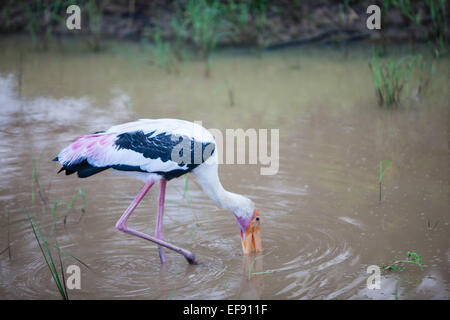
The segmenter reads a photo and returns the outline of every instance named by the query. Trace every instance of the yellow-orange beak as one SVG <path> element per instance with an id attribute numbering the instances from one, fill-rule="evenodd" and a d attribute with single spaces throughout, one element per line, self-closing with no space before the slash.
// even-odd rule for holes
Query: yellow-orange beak
<path id="1" fill-rule="evenodd" d="M 261 218 L 259 212 L 255 208 L 252 220 L 248 226 L 245 232 L 245 238 L 241 231 L 241 240 L 244 254 L 250 254 L 253 252 L 259 253 L 262 252 L 262 244 L 260 230 L 260 222 Z"/>

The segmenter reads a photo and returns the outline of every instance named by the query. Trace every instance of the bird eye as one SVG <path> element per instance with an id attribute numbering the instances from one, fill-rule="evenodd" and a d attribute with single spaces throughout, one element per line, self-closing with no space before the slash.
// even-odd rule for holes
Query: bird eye
<path id="1" fill-rule="evenodd" d="M 258 217 L 256 217 L 256 221 L 259 221 L 261 219 Z"/>

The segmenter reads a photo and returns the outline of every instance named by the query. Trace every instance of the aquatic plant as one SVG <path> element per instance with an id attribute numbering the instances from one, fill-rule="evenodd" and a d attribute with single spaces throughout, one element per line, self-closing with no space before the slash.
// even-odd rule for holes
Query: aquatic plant
<path id="1" fill-rule="evenodd" d="M 269 21 L 267 18 L 266 12 L 260 12 L 256 14 L 254 19 L 255 23 L 257 37 L 256 38 L 257 46 L 259 50 L 259 56 L 261 56 L 261 50 L 266 47 L 270 44 L 270 42 L 269 38 L 265 37 L 265 33 L 264 32 L 269 23 Z"/>
<path id="2" fill-rule="evenodd" d="M 168 300 L 172 300 L 173 297 L 175 292 L 175 289 L 173 289 L 170 294 L 168 298 Z"/>
<path id="3" fill-rule="evenodd" d="M 8 209 L 7 211 L 7 243 L 8 241 L 7 247 L 0 252 L 0 255 L 7 251 L 8 251 L 8 256 L 11 261 L 11 249 L 10 232 L 10 213 Z"/>
<path id="4" fill-rule="evenodd" d="M 10 213 L 8 209 L 7 224 L 7 231 L 8 249 L 8 256 L 11 261 L 11 235 L 10 237 L 11 232 L 10 217 Z"/>
<path id="5" fill-rule="evenodd" d="M 227 81 L 222 84 L 221 84 L 216 88 L 215 92 L 218 91 L 226 90 L 227 92 L 229 106 L 231 107 L 235 106 L 234 94 L 234 90 L 233 87 L 229 81 Z"/>
<path id="6" fill-rule="evenodd" d="M 421 20 L 422 17 L 420 12 L 415 13 L 415 9 L 412 4 L 410 0 L 392 0 L 392 2 L 393 6 L 397 7 L 405 17 L 415 24 L 418 25 L 420 24 Z"/>
<path id="7" fill-rule="evenodd" d="M 228 94 L 229 102 L 229 103 L 232 108 L 235 104 L 234 99 L 234 91 L 232 86 L 227 80 L 226 85 Z"/>
<path id="8" fill-rule="evenodd" d="M 431 37 L 434 37 L 434 41 L 437 46 L 434 51 L 435 56 L 439 56 L 444 54 L 447 52 L 446 45 L 446 37 L 448 25 L 447 22 L 447 17 L 446 0 L 426 0 L 425 3 L 429 10 L 432 23 L 432 33 Z"/>
<path id="9" fill-rule="evenodd" d="M 87 200 L 85 192 L 84 192 L 80 187 L 72 197 L 69 203 L 67 204 L 65 212 L 63 216 L 63 221 L 64 225 L 66 224 L 68 215 L 72 209 L 76 209 L 81 211 L 80 217 L 79 217 L 78 221 L 80 221 L 82 217 L 85 212 L 88 200 Z M 74 204 L 78 197 L 81 197 L 82 201 L 82 203 L 80 206 L 75 208 Z"/>
<path id="10" fill-rule="evenodd" d="M 269 21 L 267 17 L 268 8 L 267 1 L 245 1 L 239 2 L 232 0 L 228 0 L 223 6 L 223 20 L 228 29 L 228 34 L 232 40 L 238 43 L 251 43 L 257 46 L 259 58 L 262 50 L 270 44 L 270 40 L 266 37 L 265 32 L 269 25 Z M 294 2 L 292 6 L 297 6 Z"/>
<path id="11" fill-rule="evenodd" d="M 381 198 L 382 182 L 384 173 L 392 164 L 392 162 L 390 161 L 382 160 L 381 162 L 380 160 L 379 171 L 379 202 L 381 202 Z"/>
<path id="12" fill-rule="evenodd" d="M 417 92 L 418 96 L 421 96 L 426 90 L 429 86 L 431 81 L 431 79 L 435 72 L 436 71 L 434 61 L 424 59 L 420 56 L 419 70 L 419 74 Z"/>
<path id="13" fill-rule="evenodd" d="M 436 70 L 434 61 L 425 58 L 421 55 L 409 56 L 402 57 L 398 59 L 390 58 L 381 61 L 378 54 L 374 54 L 372 60 L 369 64 L 372 73 L 378 105 L 382 107 L 385 106 L 388 108 L 398 107 L 403 90 L 406 88 L 407 92 L 414 85 L 418 97 L 422 95 L 429 86 L 432 78 Z M 411 81 L 411 74 L 413 74 L 416 81 Z"/>
<path id="14" fill-rule="evenodd" d="M 60 294 L 63 300 L 68 300 L 68 295 L 64 277 L 64 269 L 61 258 L 59 249 L 58 251 L 58 255 L 60 266 L 61 277 L 60 277 L 54 261 L 53 256 L 49 248 L 49 244 L 47 242 L 38 225 L 35 221 L 28 210 L 27 212 L 27 216 L 33 231 L 33 233 L 38 244 L 47 266 L 55 283 Z"/>
<path id="15" fill-rule="evenodd" d="M 409 76 L 414 66 L 417 61 L 417 57 L 411 56 L 401 57 L 399 60 L 389 59 L 385 61 L 380 61 L 379 55 L 374 55 L 371 62 L 369 64 L 370 70 L 371 68 L 374 83 L 377 99 L 379 106 L 385 106 L 388 108 L 396 107 L 399 103 L 401 94 L 404 88 L 408 86 Z"/>
<path id="16" fill-rule="evenodd" d="M 439 56 L 447 52 L 445 45 L 446 41 L 446 34 L 448 26 L 447 21 L 446 0 L 425 0 L 424 5 L 428 10 L 431 22 L 431 30 L 428 34 L 427 37 L 434 42 L 435 47 L 434 50 L 434 55 Z M 398 8 L 402 14 L 404 16 L 415 25 L 418 26 L 421 24 L 424 17 L 422 17 L 422 11 L 417 9 L 417 4 L 414 6 L 410 0 L 384 0 L 385 8 L 389 8 L 390 4 Z M 411 33 L 413 45 L 415 41 L 415 35 L 414 31 Z"/>
<path id="17" fill-rule="evenodd" d="M 90 36 L 87 41 L 88 45 L 92 51 L 100 51 L 102 47 L 101 44 L 101 39 L 102 17 L 103 7 L 107 4 L 108 0 L 95 1 L 97 0 L 88 0 L 85 5 L 85 7 L 87 14 L 89 25 Z"/>
<path id="18" fill-rule="evenodd" d="M 188 175 L 185 175 L 184 180 L 184 192 L 183 197 L 187 203 L 189 206 L 191 202 L 191 199 L 189 191 L 189 182 Z"/>
<path id="19" fill-rule="evenodd" d="M 403 271 L 405 267 L 405 264 L 413 264 L 418 266 L 421 270 L 422 271 L 424 271 L 423 265 L 424 263 L 422 259 L 422 256 L 415 252 L 408 251 L 406 259 L 402 260 L 397 260 L 390 264 L 382 264 L 380 267 L 382 272 L 393 271 Z"/>
<path id="20" fill-rule="evenodd" d="M 266 256 L 273 252 L 271 251 L 267 253 L 256 257 L 250 264 L 248 278 L 249 282 L 251 279 L 252 275 L 267 274 L 269 274 L 273 272 L 274 271 L 269 271 L 253 272 L 253 266 L 255 262 L 257 259 L 261 259 L 265 256 Z"/>
<path id="21" fill-rule="evenodd" d="M 31 192 L 32 200 L 32 205 L 36 204 L 35 203 L 35 190 L 37 187 L 37 191 L 42 202 L 44 206 L 46 206 L 48 201 L 41 183 L 40 174 L 40 173 L 37 166 L 36 161 L 34 157 L 32 157 L 32 163 L 33 167 L 32 174 L 31 188 L 32 188 Z"/>
<path id="22" fill-rule="evenodd" d="M 236 2 L 233 0 L 229 0 L 226 4 L 224 10 L 224 18 L 229 26 L 231 38 L 236 42 L 253 37 L 252 33 L 251 22 L 251 6 L 249 2 Z"/>
<path id="23" fill-rule="evenodd" d="M 13 21 L 12 16 L 14 9 L 15 0 L 9 0 L 3 4 L 3 7 L 1 11 L 0 12 L 0 18 L 3 23 L 7 28 L 11 26 Z"/>
<path id="24" fill-rule="evenodd" d="M 65 22 L 60 13 L 69 4 L 73 1 L 65 2 L 61 0 L 56 0 L 49 4 L 46 1 L 38 0 L 28 1 L 23 3 L 23 7 L 27 20 L 27 25 L 34 47 L 39 47 L 44 50 L 48 49 L 49 42 L 53 34 L 54 26 L 59 23 L 61 24 Z"/>
<path id="25" fill-rule="evenodd" d="M 225 33 L 220 31 L 220 27 L 222 23 L 221 15 L 222 13 L 221 6 L 219 1 L 195 0 L 188 0 L 186 3 L 186 23 L 191 29 L 192 35 L 192 39 L 198 51 L 200 56 L 205 62 L 205 76 L 209 77 L 210 73 L 210 54 L 215 48 L 219 39 L 225 35 Z"/>
<path id="26" fill-rule="evenodd" d="M 35 189 L 37 189 L 41 202 L 42 211 L 45 215 L 49 207 L 52 217 L 52 223 L 50 232 L 50 236 L 53 236 L 54 244 L 50 244 L 47 240 L 40 228 L 39 225 L 29 209 L 25 208 L 26 213 L 35 238 L 43 256 L 46 264 L 61 296 L 64 301 L 68 299 L 67 289 L 65 284 L 64 269 L 61 253 L 75 260 L 90 269 L 88 265 L 78 258 L 61 248 L 58 243 L 55 233 L 58 216 L 58 208 L 61 203 L 59 200 L 55 200 L 51 206 L 41 182 L 40 173 L 34 156 L 32 159 L 33 166 L 32 173 L 32 206 L 35 207 Z M 66 213 L 64 217 L 64 224 L 68 212 L 72 209 L 77 198 L 81 196 L 82 200 L 81 210 L 84 212 L 88 201 L 86 195 L 83 190 L 79 188 L 66 207 Z M 55 263 L 56 260 L 53 255 L 50 246 L 57 250 L 57 255 L 59 267 L 59 273 Z M 9 228 L 9 212 L 8 215 L 8 243 L 10 243 Z"/>
<path id="27" fill-rule="evenodd" d="M 161 34 L 161 29 L 157 27 L 153 35 L 154 44 L 153 51 L 153 62 L 162 68 L 168 73 L 176 71 L 176 68 L 174 64 L 172 52 L 170 43 L 163 40 Z"/>
<path id="28" fill-rule="evenodd" d="M 184 46 L 185 42 L 189 35 L 188 28 L 189 20 L 184 18 L 184 13 L 181 8 L 179 1 L 175 3 L 175 13 L 171 20 L 170 24 L 172 29 L 174 33 L 174 39 L 172 43 L 174 56 L 181 63 L 184 59 Z"/>

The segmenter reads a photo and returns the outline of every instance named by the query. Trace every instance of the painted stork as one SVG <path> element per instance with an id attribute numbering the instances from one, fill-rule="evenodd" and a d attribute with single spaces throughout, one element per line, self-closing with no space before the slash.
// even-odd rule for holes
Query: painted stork
<path id="1" fill-rule="evenodd" d="M 193 253 L 165 241 L 163 235 L 163 219 L 166 182 L 190 172 L 194 175 L 205 193 L 216 203 L 234 214 L 240 231 L 242 247 L 245 254 L 262 251 L 260 231 L 260 215 L 253 202 L 245 196 L 227 191 L 223 188 L 218 176 L 218 166 L 216 144 L 213 136 L 204 128 L 198 124 L 184 120 L 172 119 L 142 119 L 137 121 L 114 126 L 106 131 L 102 131 L 76 138 L 71 144 L 62 150 L 54 160 L 59 162 L 62 166 L 60 172 L 65 171 L 66 175 L 77 173 L 79 178 L 85 178 L 108 169 L 142 180 L 145 184 L 115 225 L 117 229 L 126 233 L 140 237 L 153 242 L 157 244 L 161 263 L 166 261 L 164 247 L 182 254 L 190 264 L 199 264 Z M 134 210 L 152 186 L 159 181 L 160 185 L 160 192 L 156 223 L 155 237 L 127 227 L 127 221 Z"/>

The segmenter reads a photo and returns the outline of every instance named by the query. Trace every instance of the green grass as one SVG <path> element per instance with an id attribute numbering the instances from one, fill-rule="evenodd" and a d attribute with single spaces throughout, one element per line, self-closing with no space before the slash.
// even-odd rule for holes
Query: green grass
<path id="1" fill-rule="evenodd" d="M 10 228 L 11 230 L 10 219 L 10 212 L 11 211 L 7 210 L 7 241 L 8 243 L 7 247 L 4 251 L 8 250 L 8 256 L 11 261 L 12 254 L 11 253 L 11 235 Z"/>
<path id="2" fill-rule="evenodd" d="M 55 264 L 52 253 L 49 248 L 49 244 L 47 242 L 38 225 L 35 221 L 28 210 L 27 215 L 35 237 L 45 261 L 48 268 L 60 294 L 63 300 L 68 300 L 67 287 L 66 289 L 64 278 L 64 269 L 62 263 L 61 257 L 58 249 L 58 255 L 60 266 L 61 278 Z"/>
<path id="3" fill-rule="evenodd" d="M 214 93 L 219 92 L 224 90 L 227 92 L 228 102 L 228 103 L 230 107 L 234 107 L 235 106 L 234 89 L 232 85 L 229 81 L 225 81 L 225 82 L 217 86 L 215 90 L 214 89 Z"/>
<path id="4" fill-rule="evenodd" d="M 43 210 L 45 210 L 45 206 L 47 205 L 48 201 L 43 187 L 41 181 L 40 172 L 37 166 L 37 165 L 36 161 L 34 157 L 32 157 L 32 167 L 33 165 L 32 175 L 31 188 L 32 206 L 36 205 L 35 204 L 36 198 L 35 192 L 36 190 L 38 194 L 41 201 L 43 205 Z"/>
<path id="5" fill-rule="evenodd" d="M 67 6 L 74 3 L 74 1 L 66 1 L 58 0 L 52 1 L 51 6 L 47 1 L 39 0 L 35 0 L 31 1 L 23 1 L 23 7 L 27 20 L 27 27 L 33 43 L 34 47 L 47 50 L 49 45 L 49 42 L 53 36 L 54 28 L 56 24 L 64 24 L 65 21 L 63 12 Z"/>
<path id="6" fill-rule="evenodd" d="M 192 40 L 200 56 L 205 61 L 205 76 L 210 77 L 210 67 L 211 63 L 210 58 L 211 53 L 215 48 L 219 39 L 226 34 L 220 30 L 223 22 L 222 15 L 223 13 L 221 5 L 219 1 L 195 0 L 187 0 L 185 4 L 185 25 L 191 30 L 192 36 Z"/>
<path id="7" fill-rule="evenodd" d="M 51 208 L 53 220 L 50 234 L 54 239 L 54 244 L 49 243 L 40 228 L 35 218 L 27 208 L 26 210 L 27 216 L 31 226 L 34 235 L 42 254 L 48 269 L 63 300 L 67 300 L 69 299 L 65 282 L 65 277 L 64 273 L 65 271 L 62 258 L 61 253 L 73 259 L 87 268 L 90 269 L 90 267 L 80 259 L 71 254 L 59 246 L 55 233 L 57 215 L 58 201 L 55 201 L 54 205 Z M 56 249 L 57 255 L 57 261 L 49 247 Z M 59 271 L 56 265 L 56 263 L 59 264 Z"/>
<path id="8" fill-rule="evenodd" d="M 372 72 L 372 76 L 378 104 L 381 107 L 385 107 L 389 109 L 397 108 L 401 104 L 402 94 L 405 90 L 408 94 L 412 87 L 416 88 L 417 96 L 421 97 L 429 86 L 436 70 L 434 60 L 427 59 L 421 55 L 410 55 L 397 58 L 388 58 L 382 59 L 375 52 L 369 66 Z"/>
<path id="9" fill-rule="evenodd" d="M 389 271 L 402 271 L 405 269 L 405 265 L 409 264 L 416 265 L 420 268 L 421 271 L 424 271 L 423 265 L 424 263 L 421 256 L 417 253 L 408 251 L 407 254 L 406 259 L 401 260 L 397 260 L 390 264 L 383 264 L 380 266 L 381 270 L 383 273 Z"/>
<path id="10" fill-rule="evenodd" d="M 375 54 L 369 64 L 371 70 L 377 98 L 378 105 L 382 107 L 393 108 L 398 107 L 403 90 L 408 87 L 411 73 L 419 58 L 415 56 L 407 56 L 396 59 L 388 59 L 383 61 Z"/>
<path id="11" fill-rule="evenodd" d="M 64 225 L 65 225 L 67 221 L 68 214 L 74 209 L 82 211 L 81 212 L 81 214 L 79 218 L 79 222 L 81 219 L 83 214 L 85 213 L 88 201 L 85 193 L 80 187 L 72 197 L 70 201 L 66 206 L 66 209 L 64 215 L 64 221 L 63 219 Z M 75 204 L 76 200 L 80 197 L 82 201 L 81 205 L 75 207 Z"/>
<path id="12" fill-rule="evenodd" d="M 57 221 L 60 217 L 57 210 L 65 204 L 58 200 L 51 202 L 48 200 L 41 179 L 41 175 L 35 158 L 33 156 L 32 161 L 33 166 L 32 171 L 32 187 L 31 194 L 32 208 L 37 209 L 36 192 L 39 196 L 40 202 L 44 218 L 47 211 L 50 209 L 52 221 L 50 235 L 53 238 L 54 244 L 50 244 L 43 233 L 31 211 L 27 207 L 25 210 L 33 233 L 44 259 L 62 299 L 67 300 L 68 296 L 67 289 L 65 283 L 64 267 L 61 253 L 73 259 L 87 268 L 90 269 L 88 265 L 59 246 L 56 236 L 56 229 Z M 88 202 L 87 196 L 82 189 L 78 189 L 71 199 L 65 206 L 64 224 L 69 212 L 74 209 L 80 209 L 83 214 Z M 76 208 L 75 204 L 78 198 L 81 198 L 81 205 Z M 10 242 L 9 219 L 9 211 L 8 214 L 8 242 Z M 56 249 L 56 257 L 54 254 L 50 248 Z"/>
<path id="13" fill-rule="evenodd" d="M 103 9 L 107 2 L 103 0 L 99 1 L 93 0 L 88 0 L 85 4 L 84 8 L 88 18 L 89 26 L 90 36 L 87 40 L 88 47 L 93 51 L 100 51 L 102 48 L 101 39 L 102 27 L 103 13 Z"/>
<path id="14" fill-rule="evenodd" d="M 422 58 L 422 56 L 420 56 L 419 71 L 419 78 L 417 92 L 419 96 L 423 95 L 426 91 L 427 89 L 430 85 L 431 80 L 436 71 L 435 65 L 434 61 L 427 60 Z"/>
<path id="15" fill-rule="evenodd" d="M 425 2 L 428 7 L 432 21 L 432 34 L 428 36 L 433 40 L 435 45 L 434 54 L 437 57 L 447 54 L 448 51 L 446 45 L 447 41 L 446 36 L 448 28 L 447 15 L 447 0 L 426 0 Z"/>
<path id="16" fill-rule="evenodd" d="M 401 11 L 402 15 L 412 22 L 417 25 L 419 25 L 422 19 L 421 12 L 416 12 L 416 11 L 412 4 L 410 0 L 392 0 L 392 5 L 396 7 Z"/>
<path id="17" fill-rule="evenodd" d="M 249 269 L 248 280 L 250 281 L 252 276 L 255 275 L 265 274 L 269 274 L 273 272 L 274 271 L 268 271 L 254 272 L 252 271 L 253 269 L 254 262 L 258 259 L 260 259 L 264 257 L 265 256 L 269 255 L 272 251 L 271 251 L 267 253 L 262 255 L 257 256 L 251 263 Z"/>
<path id="18" fill-rule="evenodd" d="M 381 160 L 379 166 L 379 202 L 381 202 L 381 198 L 382 184 L 383 177 L 385 172 L 392 164 L 392 162 L 391 161 Z"/>
<path id="19" fill-rule="evenodd" d="M 10 228 L 11 228 L 10 221 L 10 213 L 8 209 L 6 209 L 7 213 L 7 247 L 1 251 L 0 250 L 0 255 L 7 251 L 8 251 L 8 256 L 11 261 L 11 245 Z"/>
<path id="20" fill-rule="evenodd" d="M 172 43 L 173 47 L 173 52 L 176 59 L 180 62 L 185 61 L 184 52 L 184 47 L 186 39 L 189 37 L 188 27 L 189 21 L 185 17 L 184 12 L 181 7 L 181 1 L 177 1 L 175 4 L 175 13 L 171 20 L 170 24 L 175 36 Z"/>
<path id="21" fill-rule="evenodd" d="M 160 28 L 156 28 L 155 33 L 154 31 L 153 38 L 154 46 L 152 51 L 153 55 L 153 62 L 157 65 L 162 68 L 168 73 L 177 72 L 174 62 L 172 51 L 171 43 L 169 42 L 163 41 Z"/>
<path id="22" fill-rule="evenodd" d="M 425 11 L 421 10 L 422 7 L 417 5 L 417 3 L 409 0 L 384 0 L 384 8 L 388 11 L 390 7 L 396 7 L 406 19 L 413 23 L 414 25 L 419 26 L 423 23 L 424 19 L 423 15 L 429 14 L 431 25 L 427 35 L 428 39 L 432 41 L 434 48 L 434 52 L 435 56 L 440 56 L 447 53 L 446 44 L 447 41 L 446 34 L 448 26 L 447 19 L 447 0 L 425 0 L 423 3 Z M 412 36 L 415 42 L 415 35 L 413 31 Z"/>
<path id="23" fill-rule="evenodd" d="M 183 197 L 188 205 L 190 205 L 191 201 L 191 199 L 189 191 L 189 180 L 188 175 L 185 175 L 184 178 L 184 192 Z"/>

